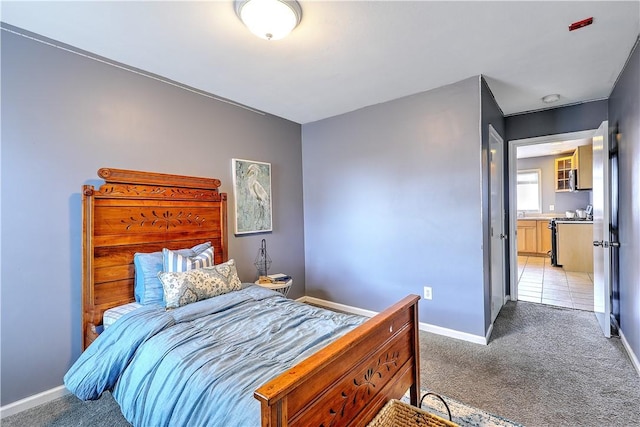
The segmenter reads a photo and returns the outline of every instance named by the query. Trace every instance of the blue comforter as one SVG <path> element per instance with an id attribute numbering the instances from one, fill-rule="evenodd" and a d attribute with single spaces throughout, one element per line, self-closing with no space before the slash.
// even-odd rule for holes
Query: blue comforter
<path id="1" fill-rule="evenodd" d="M 126 419 L 135 426 L 260 426 L 260 405 L 252 393 L 260 386 L 363 322 L 363 317 L 336 313 L 286 299 L 281 294 L 256 286 L 249 286 L 241 290 L 195 303 L 170 311 L 158 306 L 146 306 L 124 316 L 103 332 L 84 352 L 65 376 L 64 381 L 67 388 L 82 400 L 98 399 L 104 390 L 111 390 Z"/>

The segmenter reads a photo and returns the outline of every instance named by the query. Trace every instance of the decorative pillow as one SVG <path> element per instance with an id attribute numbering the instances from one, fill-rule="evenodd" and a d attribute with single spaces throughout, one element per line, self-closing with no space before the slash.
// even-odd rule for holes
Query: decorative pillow
<path id="1" fill-rule="evenodd" d="M 193 256 L 183 255 L 178 252 L 167 249 L 163 249 L 163 272 L 183 272 L 199 268 L 210 267 L 214 265 L 214 251 L 213 247 L 209 247 L 209 248 L 200 253 Z"/>
<path id="2" fill-rule="evenodd" d="M 160 304 L 164 306 L 164 301 L 163 286 L 157 276 L 159 272 L 163 270 L 163 255 L 162 251 L 150 253 L 134 253 L 135 279 L 134 289 L 135 299 L 138 303 L 145 305 L 154 304 Z M 206 242 L 190 248 L 182 249 L 174 251 L 182 255 L 189 256 L 195 256 L 212 247 L 211 242 Z"/>
<path id="3" fill-rule="evenodd" d="M 159 272 L 158 277 L 163 285 L 165 302 L 168 309 L 177 308 L 195 302 L 241 289 L 241 282 L 238 277 L 235 262 L 232 258 L 227 262 L 210 267 L 195 269 L 183 272 Z"/>

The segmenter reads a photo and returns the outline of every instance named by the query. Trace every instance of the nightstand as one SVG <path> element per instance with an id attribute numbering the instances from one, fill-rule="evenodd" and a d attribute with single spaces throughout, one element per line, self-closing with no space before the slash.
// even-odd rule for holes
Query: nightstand
<path id="1" fill-rule="evenodd" d="M 286 297 L 292 284 L 293 280 L 291 279 L 286 282 L 270 283 L 259 283 L 259 281 L 255 281 L 255 284 L 266 288 L 274 290 L 281 293 Z M 267 276 L 273 279 L 280 277 L 286 276 L 285 274 L 280 273 Z"/>

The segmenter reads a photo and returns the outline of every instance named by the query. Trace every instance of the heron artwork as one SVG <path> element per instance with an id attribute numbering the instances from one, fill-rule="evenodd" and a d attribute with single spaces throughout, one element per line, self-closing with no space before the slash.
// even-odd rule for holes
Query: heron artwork
<path id="1" fill-rule="evenodd" d="M 235 174 L 234 179 L 236 195 L 236 233 L 250 232 L 271 231 L 271 186 L 270 163 L 252 162 L 234 159 L 235 166 L 234 169 Z"/>

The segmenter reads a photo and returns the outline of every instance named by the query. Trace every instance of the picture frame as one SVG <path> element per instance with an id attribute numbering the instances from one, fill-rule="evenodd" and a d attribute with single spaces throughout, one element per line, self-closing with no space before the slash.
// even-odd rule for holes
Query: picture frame
<path id="1" fill-rule="evenodd" d="M 270 232 L 272 231 L 272 199 L 271 176 L 271 163 L 233 158 L 232 163 L 235 219 L 235 235 Z"/>

